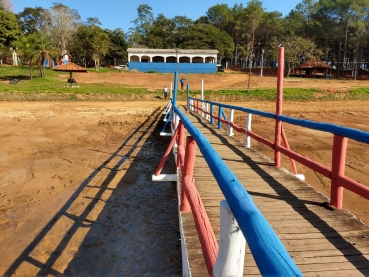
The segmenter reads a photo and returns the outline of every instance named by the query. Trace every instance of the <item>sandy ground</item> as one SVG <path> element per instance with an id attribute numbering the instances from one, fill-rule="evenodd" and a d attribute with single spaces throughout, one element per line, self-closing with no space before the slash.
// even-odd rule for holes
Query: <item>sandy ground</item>
<path id="1" fill-rule="evenodd" d="M 163 123 L 159 121 L 160 111 L 166 103 L 156 97 L 150 101 L 124 102 L 0 102 L 1 143 L 0 148 L 0 262 L 0 276 L 35 276 L 39 275 L 94 276 L 178 276 L 181 272 L 178 234 L 176 230 L 177 208 L 175 187 L 170 183 L 151 183 L 151 176 L 164 153 L 168 138 L 163 138 L 158 135 Z M 317 121 L 324 121 L 369 131 L 369 101 L 354 101 L 338 100 L 333 102 L 285 102 L 283 107 L 285 115 Z M 284 124 L 290 148 L 330 167 L 332 135 Z M 173 74 L 152 74 L 132 72 L 113 72 L 105 74 L 90 73 L 77 75 L 78 82 L 110 82 L 128 86 L 159 89 L 173 81 Z M 369 159 L 369 146 L 350 141 L 345 171 L 349 177 L 368 185 Z M 184 75 L 192 89 L 200 89 L 201 79 L 205 79 L 205 89 L 245 88 L 247 75 L 235 73 L 216 75 Z M 320 88 L 329 94 L 355 87 L 369 85 L 368 81 L 324 80 L 301 79 L 297 81 L 284 81 L 285 87 Z M 353 212 L 362 220 L 369 224 L 368 201 L 345 190 L 344 207 Z M 329 196 L 330 185 L 327 179 L 298 165 L 298 172 L 306 175 L 307 182 L 323 193 Z M 273 121 L 254 116 L 252 129 L 257 133 L 272 140 L 274 125 Z M 251 87 L 275 87 L 277 78 L 252 76 Z M 266 111 L 275 112 L 275 103 L 255 101 L 235 104 Z M 273 157 L 271 150 L 253 141 L 253 146 L 267 156 Z M 245 116 L 237 113 L 235 121 L 244 127 Z M 284 159 L 282 165 L 290 170 L 289 161 Z M 172 169 L 169 160 L 165 169 L 168 173 Z"/>
<path id="2" fill-rule="evenodd" d="M 177 230 L 177 204 L 175 187 L 171 182 L 151 183 L 151 177 L 164 153 L 168 138 L 161 138 L 158 134 L 162 128 L 160 104 L 154 103 L 119 103 L 10 103 L 0 103 L 1 125 L 0 192 L 0 276 L 170 276 L 179 276 L 181 271 L 179 234 Z M 171 161 L 167 161 L 166 172 L 172 171 Z"/>

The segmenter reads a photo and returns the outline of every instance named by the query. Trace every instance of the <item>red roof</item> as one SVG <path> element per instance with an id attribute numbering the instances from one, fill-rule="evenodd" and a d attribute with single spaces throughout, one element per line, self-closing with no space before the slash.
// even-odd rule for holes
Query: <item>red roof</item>
<path id="1" fill-rule="evenodd" d="M 69 64 L 64 64 L 57 66 L 53 68 L 52 69 L 52 70 L 57 71 L 76 72 L 83 72 L 87 73 L 87 70 L 83 67 L 73 63 L 67 63 Z"/>

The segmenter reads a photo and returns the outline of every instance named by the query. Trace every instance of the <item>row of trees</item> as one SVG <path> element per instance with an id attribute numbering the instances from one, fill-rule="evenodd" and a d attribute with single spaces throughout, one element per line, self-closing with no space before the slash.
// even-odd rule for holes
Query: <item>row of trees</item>
<path id="1" fill-rule="evenodd" d="M 194 21 L 184 16 L 166 17 L 162 14 L 154 15 L 151 7 L 147 4 L 139 5 L 137 9 L 137 16 L 127 34 L 120 29 L 110 30 L 102 29 L 98 18 L 88 18 L 86 22 L 82 22 L 78 12 L 60 3 L 54 3 L 50 9 L 37 8 L 28 8 L 16 15 L 12 14 L 10 0 L 0 0 L 0 44 L 4 53 L 10 46 L 18 47 L 19 53 L 28 61 L 32 61 L 30 52 L 39 54 L 38 61 L 53 55 L 59 56 L 67 49 L 76 61 L 95 64 L 97 71 L 101 63 L 112 64 L 125 62 L 127 47 L 202 49 L 217 49 L 221 57 L 238 66 L 253 66 L 260 65 L 261 56 L 266 60 L 275 60 L 278 46 L 282 44 L 285 48 L 285 59 L 289 67 L 311 57 L 318 57 L 335 65 L 341 71 L 351 66 L 358 73 L 358 67 L 367 62 L 368 57 L 369 19 L 369 0 L 303 0 L 285 17 L 278 11 L 266 11 L 260 0 L 249 0 L 246 5 L 236 4 L 231 7 L 226 4 L 218 4 L 209 8 L 206 14 Z M 25 44 L 35 46 L 37 51 L 26 51 Z"/>
<path id="2" fill-rule="evenodd" d="M 127 41 L 124 33 L 122 29 L 109 30 L 100 28 L 101 24 L 97 18 L 88 18 L 86 22 L 82 22 L 78 11 L 71 9 L 63 4 L 58 3 L 54 3 L 50 9 L 44 9 L 40 7 L 33 8 L 27 7 L 23 11 L 16 15 L 4 5 L 0 1 L 0 58 L 10 57 L 12 49 L 16 49 L 21 58 L 22 63 L 27 63 L 30 67 L 30 74 L 32 78 L 32 69 L 35 64 L 44 65 L 45 59 L 49 60 L 58 61 L 65 52 L 71 53 L 74 60 L 87 64 L 94 63 L 97 71 L 103 57 L 105 64 L 120 62 L 118 63 L 122 63 L 126 60 Z M 42 77 L 46 71 L 42 65 L 40 72 Z"/>
<path id="3" fill-rule="evenodd" d="M 358 67 L 368 62 L 369 25 L 369 0 L 303 0 L 285 17 L 278 11 L 266 12 L 260 0 L 249 0 L 246 5 L 238 4 L 230 7 L 226 4 L 218 4 L 209 8 L 206 14 L 195 21 L 192 21 L 185 17 L 176 17 L 170 20 L 160 13 L 155 19 L 151 9 L 148 5 L 141 5 L 138 9 L 138 16 L 130 30 L 129 42 L 134 45 L 158 48 L 170 48 L 174 46 L 180 48 L 215 48 L 219 50 L 221 56 L 232 60 L 232 65 L 245 66 L 253 66 L 260 63 L 262 54 L 265 59 L 276 60 L 277 48 L 280 44 L 285 47 L 285 56 L 288 66 L 290 67 L 312 57 L 318 57 L 334 65 L 339 69 L 338 73 L 346 68 L 351 68 L 357 71 Z"/>

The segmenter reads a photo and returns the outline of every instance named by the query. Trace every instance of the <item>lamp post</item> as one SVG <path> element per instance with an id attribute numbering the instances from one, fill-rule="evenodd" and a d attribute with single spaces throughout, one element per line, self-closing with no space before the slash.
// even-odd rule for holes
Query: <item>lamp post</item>
<path id="1" fill-rule="evenodd" d="M 175 48 L 176 56 L 176 72 L 178 72 L 178 50 L 175 43 L 172 44 L 173 48 Z"/>
<path id="2" fill-rule="evenodd" d="M 261 68 L 260 77 L 264 76 L 263 75 L 263 61 L 264 49 L 262 49 L 261 64 Z"/>

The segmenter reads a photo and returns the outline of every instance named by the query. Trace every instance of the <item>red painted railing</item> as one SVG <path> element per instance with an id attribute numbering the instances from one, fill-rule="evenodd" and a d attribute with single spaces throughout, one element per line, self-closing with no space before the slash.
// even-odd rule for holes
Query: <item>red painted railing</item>
<path id="1" fill-rule="evenodd" d="M 192 137 L 187 137 L 186 142 L 186 147 L 184 147 L 184 124 L 180 121 L 177 128 L 174 133 L 172 138 L 162 159 L 154 175 L 158 177 L 175 142 L 177 143 L 177 167 L 181 169 L 182 174 L 181 179 L 181 194 L 180 211 L 183 212 L 192 211 L 196 227 L 203 253 L 209 276 L 213 276 L 213 270 L 216 260 L 219 247 L 209 219 L 199 194 L 196 188 L 193 176 L 194 163 L 195 159 L 196 143 Z"/>
<path id="2" fill-rule="evenodd" d="M 330 168 L 318 162 L 301 155 L 295 152 L 290 149 L 282 127 L 281 128 L 282 132 L 281 133 L 282 140 L 285 146 L 278 144 L 251 131 L 246 131 L 246 128 L 242 128 L 234 123 L 210 113 L 198 107 L 199 111 L 209 115 L 213 118 L 232 127 L 237 132 L 246 134 L 257 141 L 266 145 L 275 150 L 275 153 L 280 153 L 285 155 L 291 159 L 309 168 L 326 177 L 331 179 L 331 185 L 330 204 L 342 210 L 343 191 L 343 187 L 369 200 L 369 187 L 366 186 L 352 179 L 345 176 L 345 161 L 347 145 L 347 138 L 338 135 L 334 135 L 332 154 L 332 167 Z M 293 173 L 296 174 L 296 169 L 293 165 Z M 277 166 L 277 159 L 274 164 Z M 278 159 L 278 155 L 274 156 Z"/>

